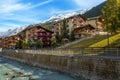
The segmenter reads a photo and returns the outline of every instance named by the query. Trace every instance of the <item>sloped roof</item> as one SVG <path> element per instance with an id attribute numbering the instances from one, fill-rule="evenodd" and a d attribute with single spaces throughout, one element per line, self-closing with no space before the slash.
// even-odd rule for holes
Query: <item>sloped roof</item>
<path id="1" fill-rule="evenodd" d="M 30 25 L 27 27 L 22 31 L 20 33 L 33 28 L 38 27 L 36 28 L 41 28 L 49 32 L 53 33 L 53 31 L 51 31 L 45 28 L 38 24 L 34 25 Z M 18 34 L 19 34 L 19 33 L 18 32 Z"/>
<path id="2" fill-rule="evenodd" d="M 85 25 L 80 27 L 79 27 L 75 29 L 74 30 L 74 31 L 80 29 L 84 28 L 89 26 L 90 27 L 93 29 L 95 29 L 92 25 L 88 24 Z"/>

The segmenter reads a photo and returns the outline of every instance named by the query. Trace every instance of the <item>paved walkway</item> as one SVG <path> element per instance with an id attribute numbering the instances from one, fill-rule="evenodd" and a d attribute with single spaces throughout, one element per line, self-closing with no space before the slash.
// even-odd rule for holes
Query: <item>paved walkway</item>
<path id="1" fill-rule="evenodd" d="M 84 40 L 89 39 L 94 37 L 84 37 L 86 38 L 82 38 L 77 40 L 70 43 L 68 43 L 64 45 L 57 47 L 57 49 L 60 49 L 65 48 L 72 45 L 76 44 Z"/>

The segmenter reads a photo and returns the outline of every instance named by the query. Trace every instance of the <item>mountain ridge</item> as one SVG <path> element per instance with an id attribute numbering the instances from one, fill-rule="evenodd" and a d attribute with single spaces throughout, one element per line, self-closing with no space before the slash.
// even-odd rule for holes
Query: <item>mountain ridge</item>
<path id="1" fill-rule="evenodd" d="M 0 38 L 5 38 L 6 37 L 15 35 L 25 29 L 27 27 L 20 27 L 13 29 L 9 29 L 9 30 L 4 32 L 0 32 Z"/>
<path id="2" fill-rule="evenodd" d="M 42 23 L 44 23 L 55 22 L 65 19 L 63 18 L 68 18 L 72 16 L 74 16 L 80 14 L 82 15 L 83 14 L 90 9 L 85 9 L 83 10 L 75 11 L 64 14 L 59 14 L 56 16 L 52 16 L 48 19 L 43 21 Z"/>
<path id="3" fill-rule="evenodd" d="M 102 13 L 102 8 L 106 5 L 106 1 L 94 7 L 88 11 L 83 14 L 84 17 L 88 18 L 100 16 Z"/>

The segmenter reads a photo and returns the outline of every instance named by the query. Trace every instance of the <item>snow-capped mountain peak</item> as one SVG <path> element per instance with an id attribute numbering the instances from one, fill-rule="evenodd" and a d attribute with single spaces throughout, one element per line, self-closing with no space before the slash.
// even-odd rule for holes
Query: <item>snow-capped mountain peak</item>
<path id="1" fill-rule="evenodd" d="M 46 20 L 40 23 L 46 23 L 55 22 L 65 19 L 63 18 L 68 18 L 72 16 L 78 15 L 79 14 L 83 14 L 90 9 L 86 9 L 84 10 L 78 11 L 66 13 L 67 14 L 61 14 L 54 16 L 53 16 Z M 10 36 L 15 35 L 25 29 L 27 27 L 20 27 L 13 29 L 9 29 L 9 30 L 5 32 L 1 32 L 0 34 L 0 38 L 1 36 L 2 38 Z"/>
<path id="2" fill-rule="evenodd" d="M 1 32 L 0 35 L 1 39 L 2 38 L 10 36 L 15 35 L 25 29 L 27 27 L 20 27 L 13 29 L 9 29 L 9 30 L 5 32 Z"/>
<path id="3" fill-rule="evenodd" d="M 72 12 L 65 14 L 60 14 L 56 16 L 53 16 L 46 20 L 40 23 L 46 23 L 55 22 L 65 19 L 63 18 L 68 18 L 72 16 L 78 15 L 79 14 L 83 14 L 90 9 L 86 9 L 84 10 Z"/>

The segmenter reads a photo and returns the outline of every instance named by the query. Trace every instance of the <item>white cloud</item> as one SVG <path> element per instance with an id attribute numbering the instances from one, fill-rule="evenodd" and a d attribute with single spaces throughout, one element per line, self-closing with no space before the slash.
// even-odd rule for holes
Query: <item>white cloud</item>
<path id="1" fill-rule="evenodd" d="M 19 0 L 4 0 L 0 1 L 0 13 L 8 13 L 16 11 L 24 10 L 33 9 L 31 8 L 36 8 L 36 7 L 44 5 L 53 1 L 54 0 L 47 0 L 43 2 L 41 2 L 37 4 L 31 4 L 30 2 L 28 3 L 24 3 Z"/>
<path id="2" fill-rule="evenodd" d="M 33 5 L 30 7 L 27 8 L 29 9 L 34 8 L 40 6 L 47 4 L 53 1 L 54 0 L 49 0 L 42 2 L 35 5 Z"/>
<path id="3" fill-rule="evenodd" d="M 28 4 L 20 3 L 19 0 L 4 0 L 0 1 L 0 13 L 10 13 L 16 11 L 22 10 L 30 4 Z"/>
<path id="4" fill-rule="evenodd" d="M 2 29 L 1 31 L 5 29 L 6 27 L 6 29 L 10 28 L 14 28 L 25 24 L 25 23 L 27 24 L 31 24 L 40 22 L 40 20 L 38 18 L 38 13 L 39 15 L 38 11 L 37 14 L 34 9 L 35 8 L 49 3 L 53 1 L 54 0 L 46 0 L 37 4 L 34 4 L 30 2 L 25 3 L 25 2 L 22 1 L 24 0 L 0 0 L 0 22 L 2 22 L 2 24 L 0 24 L 0 28 Z M 7 22 L 5 21 L 9 21 L 9 23 Z"/>

